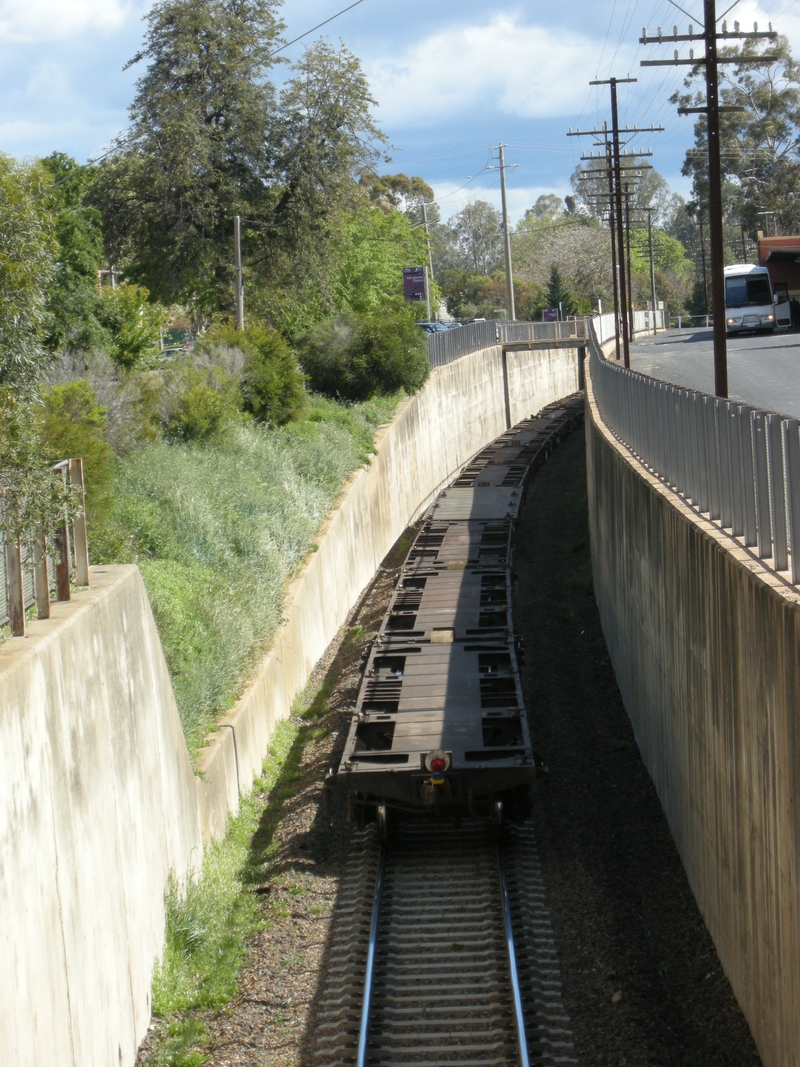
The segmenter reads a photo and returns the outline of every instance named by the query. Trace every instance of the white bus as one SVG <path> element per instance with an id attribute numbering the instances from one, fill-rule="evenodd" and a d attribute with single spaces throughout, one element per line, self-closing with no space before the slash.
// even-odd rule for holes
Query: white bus
<path id="1" fill-rule="evenodd" d="M 750 264 L 736 264 L 724 267 L 726 316 L 726 327 L 728 334 L 748 330 L 774 330 L 776 324 L 775 301 L 767 268 Z"/>

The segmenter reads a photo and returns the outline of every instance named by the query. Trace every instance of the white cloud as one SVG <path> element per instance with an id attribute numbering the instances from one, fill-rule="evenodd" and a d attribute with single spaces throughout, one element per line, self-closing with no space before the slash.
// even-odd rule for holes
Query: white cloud
<path id="1" fill-rule="evenodd" d="M 446 219 L 457 213 L 468 203 L 475 200 L 483 200 L 492 204 L 497 210 L 501 210 L 501 199 L 499 186 L 480 187 L 472 184 L 463 189 L 456 182 L 442 182 L 432 184 L 436 200 L 440 208 L 442 219 Z M 532 206 L 540 195 L 553 194 L 562 197 L 570 192 L 568 187 L 558 188 L 539 186 L 509 186 L 506 192 L 510 222 L 515 223 L 524 216 L 525 211 Z"/>
<path id="2" fill-rule="evenodd" d="M 0 35 L 6 39 L 29 42 L 63 39 L 91 31 L 106 35 L 118 32 L 134 9 L 134 4 L 129 0 L 0 0 Z"/>
<path id="3" fill-rule="evenodd" d="M 597 44 L 573 30 L 522 23 L 512 15 L 500 14 L 484 25 L 455 25 L 408 47 L 400 56 L 387 56 L 365 64 L 373 91 L 380 104 L 381 121 L 409 126 L 431 125 L 446 118 L 479 108 L 484 111 L 494 109 L 525 118 L 565 116 L 581 109 L 597 60 Z M 618 70 L 625 70 L 627 54 L 617 56 Z"/>

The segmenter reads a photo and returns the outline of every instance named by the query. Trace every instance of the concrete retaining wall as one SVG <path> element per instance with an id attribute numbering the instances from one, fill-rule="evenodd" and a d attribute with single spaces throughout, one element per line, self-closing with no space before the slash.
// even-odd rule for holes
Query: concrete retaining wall
<path id="1" fill-rule="evenodd" d="M 595 591 L 610 655 L 641 753 L 655 783 L 692 888 L 733 989 L 749 1023 L 765 1067 L 800 1066 L 800 869 L 800 596 L 737 543 L 700 518 L 634 460 L 599 421 L 588 382 L 587 427 L 589 505 Z"/>
<path id="2" fill-rule="evenodd" d="M 138 569 L 134 567 L 93 568 L 92 587 L 69 603 L 53 604 L 51 620 L 30 624 L 28 638 L 13 639 L 0 646 L 0 1060 L 6 1067 L 107 1067 L 132 1064 L 149 1020 L 152 967 L 164 941 L 164 888 L 171 870 L 182 878 L 202 851 L 192 772 L 156 627 Z"/>
<path id="3" fill-rule="evenodd" d="M 398 536 L 475 452 L 513 423 L 578 388 L 578 354 L 568 349 L 504 354 L 494 347 L 435 370 L 424 390 L 403 405 L 378 439 L 378 455 L 353 477 L 318 538 L 319 548 L 288 590 L 283 623 L 253 682 L 201 756 L 202 779 L 192 773 L 158 636 L 138 569 L 131 567 L 92 568 L 92 586 L 69 603 L 54 605 L 52 620 L 31 623 L 28 637 L 0 645 L 0 967 L 0 1063 L 12 1067 L 132 1065 L 149 1020 L 152 967 L 164 941 L 163 895 L 170 871 L 181 878 L 201 860 L 203 839 L 224 834 L 227 816 L 259 770 L 275 722 L 282 718 Z"/>

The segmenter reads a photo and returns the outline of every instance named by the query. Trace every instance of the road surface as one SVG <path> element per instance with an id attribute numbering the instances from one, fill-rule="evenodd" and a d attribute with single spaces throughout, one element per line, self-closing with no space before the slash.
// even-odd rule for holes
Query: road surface
<path id="1" fill-rule="evenodd" d="M 780 331 L 773 335 L 753 334 L 728 337 L 728 370 L 730 399 L 800 418 L 800 333 Z M 671 383 L 713 394 L 714 390 L 712 329 L 694 329 L 672 330 L 666 333 L 642 338 L 631 345 L 631 368 Z"/>

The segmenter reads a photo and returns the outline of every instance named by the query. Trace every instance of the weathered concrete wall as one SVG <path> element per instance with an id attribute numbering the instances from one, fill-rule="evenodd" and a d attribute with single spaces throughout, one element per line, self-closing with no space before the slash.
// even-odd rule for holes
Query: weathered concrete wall
<path id="1" fill-rule="evenodd" d="M 69 603 L 54 605 L 52 620 L 30 624 L 29 637 L 0 645 L 0 974 L 0 1063 L 12 1067 L 131 1065 L 150 1018 L 151 970 L 164 942 L 163 893 L 171 871 L 181 878 L 201 860 L 203 837 L 223 835 L 227 818 L 259 769 L 275 722 L 283 716 L 397 537 L 476 451 L 514 422 L 578 388 L 578 359 L 576 350 L 503 353 L 494 347 L 435 370 L 424 390 L 405 403 L 381 436 L 372 462 L 354 475 L 318 538 L 319 548 L 288 590 L 283 624 L 254 681 L 202 755 L 203 779 L 192 774 L 159 639 L 138 570 L 132 567 L 92 568 L 92 586 Z"/>
<path id="2" fill-rule="evenodd" d="M 181 878 L 202 850 L 192 774 L 159 638 L 138 569 L 134 567 L 92 568 L 92 587 L 69 603 L 53 605 L 51 620 L 31 623 L 28 638 L 13 639 L 0 646 L 0 1058 L 6 1067 L 105 1067 L 132 1063 L 150 1016 L 150 988 L 153 963 L 162 948 L 164 928 L 164 889 L 171 869 Z"/>
<path id="3" fill-rule="evenodd" d="M 288 592 L 283 624 L 253 683 L 223 723 L 199 761 L 204 776 L 197 784 L 203 831 L 206 837 L 223 834 L 228 811 L 237 809 L 239 793 L 248 790 L 261 764 L 274 723 L 287 715 L 293 700 L 373 576 L 379 564 L 398 537 L 472 455 L 514 423 L 578 388 L 578 352 L 572 349 L 502 353 L 496 346 L 434 370 L 424 389 L 403 404 L 390 425 L 383 430 L 377 442 L 378 452 L 368 467 L 355 474 L 318 540 L 319 547 Z"/>
<path id="4" fill-rule="evenodd" d="M 610 655 L 643 758 L 653 778 L 694 893 L 735 994 L 745 1014 L 766 1067 L 800 1066 L 800 923 L 798 913 L 800 827 L 800 596 L 734 541 L 697 516 L 630 456 L 600 424 L 589 384 L 587 422 L 589 505 L 595 591 Z"/>

